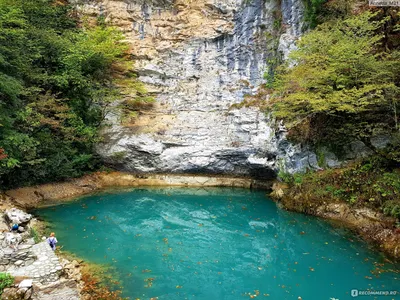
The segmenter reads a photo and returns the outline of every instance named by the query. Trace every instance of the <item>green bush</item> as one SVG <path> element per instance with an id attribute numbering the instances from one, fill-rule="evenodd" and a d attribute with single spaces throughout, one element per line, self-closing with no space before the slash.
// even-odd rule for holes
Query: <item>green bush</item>
<path id="1" fill-rule="evenodd" d="M 0 295 L 2 294 L 4 289 L 11 286 L 14 283 L 14 279 L 10 274 L 6 273 L 0 273 Z"/>
<path id="2" fill-rule="evenodd" d="M 0 0 L 0 186 L 4 188 L 60 180 L 78 176 L 95 169 L 99 166 L 99 158 L 93 153 L 94 145 L 98 140 L 98 129 L 104 118 L 110 103 L 118 97 L 120 88 L 114 78 L 123 78 L 129 73 L 126 52 L 128 48 L 120 31 L 104 24 L 101 20 L 97 25 L 87 25 L 72 16 L 77 15 L 72 5 L 65 4 L 65 1 L 42 0 Z"/>

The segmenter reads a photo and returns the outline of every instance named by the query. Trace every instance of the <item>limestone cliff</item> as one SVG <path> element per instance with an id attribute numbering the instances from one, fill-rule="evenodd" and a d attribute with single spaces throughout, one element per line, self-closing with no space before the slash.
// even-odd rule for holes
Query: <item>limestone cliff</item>
<path id="1" fill-rule="evenodd" d="M 289 171 L 300 170 L 317 164 L 315 155 L 306 149 L 292 145 L 285 140 L 285 131 L 276 129 L 271 119 L 255 106 L 240 108 L 234 105 L 242 102 L 246 95 L 255 94 L 263 79 L 268 63 L 278 55 L 286 57 L 302 30 L 303 9 L 302 0 L 139 0 L 103 1 L 88 1 L 82 8 L 86 14 L 103 15 L 108 21 L 121 28 L 132 47 L 132 53 L 140 80 L 145 83 L 148 90 L 156 95 L 157 102 L 154 109 L 140 115 L 136 121 L 128 126 L 121 124 L 119 112 L 108 117 L 111 124 L 103 130 L 104 141 L 98 146 L 98 153 L 108 162 L 123 170 L 138 172 L 210 173 L 245 175 L 263 178 L 271 177 L 278 168 L 284 165 Z"/>

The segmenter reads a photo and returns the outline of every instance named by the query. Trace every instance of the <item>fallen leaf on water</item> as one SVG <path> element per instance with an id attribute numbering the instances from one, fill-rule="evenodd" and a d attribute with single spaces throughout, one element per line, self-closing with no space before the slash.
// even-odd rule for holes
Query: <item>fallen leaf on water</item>
<path id="1" fill-rule="evenodd" d="M 184 286 L 177 285 L 176 288 L 179 289 L 180 289 Z"/>
<path id="2" fill-rule="evenodd" d="M 168 238 L 163 238 L 164 243 L 167 244 L 168 244 Z"/>
<path id="3" fill-rule="evenodd" d="M 144 269 L 143 271 L 142 269 L 142 273 L 148 273 L 152 271 L 148 269 Z"/>
<path id="4" fill-rule="evenodd" d="M 303 235 L 306 233 L 303 231 L 301 231 L 300 234 Z"/>
<path id="5" fill-rule="evenodd" d="M 150 282 L 155 280 L 155 278 L 148 278 L 144 279 L 144 281 Z"/>
<path id="6" fill-rule="evenodd" d="M 201 223 L 197 225 L 200 227 L 205 225 Z"/>
<path id="7" fill-rule="evenodd" d="M 313 272 L 314 271 L 315 271 L 313 267 L 312 269 L 310 266 L 309 270 Z"/>

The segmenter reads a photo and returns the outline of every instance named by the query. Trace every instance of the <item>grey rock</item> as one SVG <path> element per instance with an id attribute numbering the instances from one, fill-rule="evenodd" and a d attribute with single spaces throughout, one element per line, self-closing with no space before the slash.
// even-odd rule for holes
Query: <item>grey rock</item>
<path id="1" fill-rule="evenodd" d="M 289 143 L 281 132 L 275 128 L 275 120 L 255 107 L 232 107 L 244 101 L 246 95 L 254 95 L 257 91 L 257 87 L 264 82 L 263 76 L 269 61 L 275 55 L 276 39 L 266 37 L 275 31 L 273 14 L 281 7 L 283 22 L 285 26 L 284 34 L 280 37 L 279 50 L 285 58 L 294 47 L 294 43 L 301 33 L 303 26 L 304 7 L 301 0 L 267 1 L 260 0 L 242 1 L 207 1 L 207 9 L 218 15 L 220 19 L 228 19 L 233 26 L 230 30 L 217 28 L 206 36 L 191 38 L 180 44 L 160 49 L 155 48 L 155 55 L 139 57 L 136 65 L 140 80 L 146 84 L 148 89 L 156 93 L 157 103 L 151 112 L 154 116 L 153 121 L 139 122 L 132 127 L 121 126 L 120 113 L 117 108 L 106 116 L 109 125 L 102 130 L 103 142 L 97 146 L 96 150 L 108 164 L 125 171 L 136 172 L 229 174 L 271 179 L 281 167 L 289 172 L 302 171 L 311 168 L 318 168 L 315 154 L 309 149 Z M 126 14 L 140 26 L 132 25 L 132 35 L 142 37 L 137 43 L 146 42 L 147 37 L 162 42 L 162 38 L 148 27 L 160 7 L 157 1 L 146 2 L 146 10 L 138 14 L 139 0 L 130 2 L 126 9 Z M 88 9 L 92 11 L 98 8 L 95 4 Z M 149 116 L 145 114 L 139 118 L 145 119 Z"/>
<path id="2" fill-rule="evenodd" d="M 30 214 L 28 214 L 21 210 L 16 208 L 12 208 L 5 211 L 5 215 L 9 222 L 13 223 L 14 224 L 24 224 L 28 222 L 29 222 L 32 217 L 32 215 Z"/>
<path id="3" fill-rule="evenodd" d="M 370 141 L 373 147 L 374 147 L 377 149 L 382 149 L 386 147 L 390 144 L 391 140 L 391 137 L 388 135 L 379 135 L 371 137 Z"/>
<path id="4" fill-rule="evenodd" d="M 4 238 L 5 236 L 3 243 L 4 244 L 7 246 L 17 246 L 20 242 L 21 244 L 22 239 L 21 235 L 19 233 L 11 232 L 8 232 L 4 233 Z"/>
<path id="5" fill-rule="evenodd" d="M 25 263 L 24 262 L 23 260 L 19 260 L 14 263 L 16 266 L 19 266 Z"/>
<path id="6" fill-rule="evenodd" d="M 28 250 L 32 248 L 32 245 L 30 244 L 21 244 L 18 246 L 18 250 L 22 251 L 23 250 Z"/>
<path id="7" fill-rule="evenodd" d="M 345 153 L 344 158 L 348 160 L 366 157 L 374 153 L 373 152 L 373 151 L 365 145 L 362 141 L 357 141 L 357 140 L 349 143 L 345 148 Z"/>

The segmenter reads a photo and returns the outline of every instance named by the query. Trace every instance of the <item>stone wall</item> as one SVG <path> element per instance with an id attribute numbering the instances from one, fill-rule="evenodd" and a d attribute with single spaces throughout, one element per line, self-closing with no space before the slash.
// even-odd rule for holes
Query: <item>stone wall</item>
<path id="1" fill-rule="evenodd" d="M 29 214 L 17 208 L 9 208 L 0 214 L 0 272 L 5 272 L 10 274 L 14 279 L 14 283 L 3 291 L 0 299 L 9 300 L 21 300 L 36 299 L 40 300 L 51 299 L 68 299 L 75 300 L 79 299 L 79 290 L 78 283 L 81 281 L 79 276 L 70 276 L 68 269 L 68 261 L 61 264 L 59 259 L 46 241 L 35 243 L 29 231 L 35 219 Z M 18 224 L 18 230 L 8 231 L 12 224 Z"/>
<path id="2" fill-rule="evenodd" d="M 107 117 L 110 125 L 103 130 L 104 141 L 97 148 L 98 153 L 110 164 L 121 170 L 133 172 L 158 172 L 220 174 L 231 174 L 270 179 L 280 167 L 292 171 L 301 170 L 316 165 L 315 155 L 307 149 L 289 144 L 286 140 L 284 131 L 275 128 L 274 121 L 256 106 L 236 108 L 232 105 L 241 103 L 247 95 L 253 95 L 264 81 L 263 77 L 269 60 L 281 55 L 285 57 L 294 46 L 294 42 L 302 32 L 303 6 L 301 0 L 184 0 L 164 1 L 160 0 L 146 1 L 140 0 L 104 1 L 87 1 L 81 8 L 83 14 L 96 16 L 101 15 L 122 30 L 131 46 L 136 69 L 140 79 L 156 97 L 157 102 L 153 110 L 141 114 L 134 123 L 122 126 L 120 113 L 116 110 Z"/>

